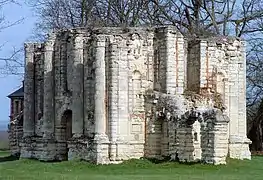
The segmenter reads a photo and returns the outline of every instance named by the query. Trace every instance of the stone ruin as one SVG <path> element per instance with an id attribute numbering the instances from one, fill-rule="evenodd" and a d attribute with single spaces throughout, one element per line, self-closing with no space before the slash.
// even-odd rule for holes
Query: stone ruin
<path id="1" fill-rule="evenodd" d="M 193 40 L 187 39 L 172 26 L 150 28 L 146 27 L 126 28 L 115 28 L 111 27 L 88 29 L 82 28 L 63 30 L 50 34 L 48 39 L 43 43 L 25 43 L 25 64 L 23 126 L 23 136 L 20 140 L 19 151 L 21 158 L 33 158 L 45 161 L 81 159 L 99 164 L 117 163 L 133 158 L 165 158 L 176 159 L 182 162 L 202 162 L 214 164 L 226 164 L 226 157 L 241 159 L 250 159 L 249 140 L 246 135 L 246 65 L 245 42 L 238 38 L 226 37 L 197 38 Z"/>
<path id="2" fill-rule="evenodd" d="M 164 94 L 157 92 L 147 93 L 148 101 L 146 101 L 146 111 L 148 112 L 147 127 L 152 128 L 148 129 L 146 142 L 147 144 L 147 157 L 156 158 L 156 154 L 159 154 L 161 159 L 163 155 L 170 158 L 173 160 L 177 159 L 182 162 L 204 162 L 214 164 L 225 164 L 228 153 L 229 139 L 228 129 L 229 118 L 220 109 L 215 107 L 215 104 L 211 104 L 207 103 L 208 98 L 203 99 L 196 103 L 187 95 L 176 95 Z"/>

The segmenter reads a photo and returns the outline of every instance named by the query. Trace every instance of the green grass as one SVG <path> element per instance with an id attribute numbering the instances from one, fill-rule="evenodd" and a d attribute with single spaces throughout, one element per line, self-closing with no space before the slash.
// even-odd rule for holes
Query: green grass
<path id="1" fill-rule="evenodd" d="M 232 160 L 226 165 L 217 166 L 196 164 L 194 165 L 185 165 L 173 162 L 156 164 L 146 160 L 133 160 L 117 165 L 103 165 L 97 166 L 84 162 L 72 162 L 50 163 L 45 163 L 33 160 L 23 160 L 0 162 L 0 179 L 7 180 L 75 180 L 134 180 L 190 180 L 253 180 L 263 180 L 263 157 L 256 156 L 250 161 L 244 161 Z M 0 152 L 0 156 L 4 156 L 9 155 L 5 152 Z"/>
<path id="2" fill-rule="evenodd" d="M 9 156 L 9 152 L 8 151 L 2 151 L 0 150 L 0 160 L 1 160 L 2 157 L 6 157 L 6 156 Z M 0 167 L 2 166 L 0 165 Z M 0 161 L 0 162 L 2 162 Z"/>

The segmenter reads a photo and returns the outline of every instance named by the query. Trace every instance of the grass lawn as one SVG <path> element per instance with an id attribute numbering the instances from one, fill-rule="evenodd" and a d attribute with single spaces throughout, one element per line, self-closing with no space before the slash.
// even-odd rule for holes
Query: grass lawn
<path id="1" fill-rule="evenodd" d="M 226 165 L 219 166 L 203 165 L 199 164 L 191 165 L 185 165 L 173 162 L 156 164 L 145 160 L 133 160 L 117 165 L 105 165 L 97 166 L 84 162 L 71 162 L 49 163 L 45 163 L 33 160 L 24 160 L 4 161 L 3 157 L 9 155 L 5 152 L 0 152 L 0 171 L 0 180 L 75 180 L 134 180 L 190 180 L 263 180 L 263 157 L 258 156 L 254 156 L 251 161 L 244 161 L 232 160 Z"/>

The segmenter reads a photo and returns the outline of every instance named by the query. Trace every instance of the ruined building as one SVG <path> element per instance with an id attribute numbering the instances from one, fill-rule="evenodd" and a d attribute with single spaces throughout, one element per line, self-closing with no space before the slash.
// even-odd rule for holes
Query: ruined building
<path id="1" fill-rule="evenodd" d="M 227 156 L 239 159 L 250 159 L 249 142 L 246 136 L 246 74 L 245 42 L 237 38 L 223 37 L 200 38 L 193 40 L 186 39 L 172 26 L 153 28 L 118 28 L 78 29 L 64 30 L 50 34 L 48 40 L 43 43 L 25 43 L 25 64 L 23 126 L 23 136 L 19 143 L 20 158 L 34 158 L 45 161 L 81 159 L 99 164 L 120 162 L 127 159 L 144 157 L 153 158 L 162 158 L 167 157 L 185 162 L 201 161 L 214 164 L 224 164 Z"/>

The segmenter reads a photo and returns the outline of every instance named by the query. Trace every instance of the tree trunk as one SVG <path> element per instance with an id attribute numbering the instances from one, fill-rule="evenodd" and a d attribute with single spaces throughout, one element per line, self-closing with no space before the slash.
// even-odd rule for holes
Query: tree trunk
<path id="1" fill-rule="evenodd" d="M 263 136 L 262 135 L 262 131 L 263 125 L 262 127 L 263 119 L 263 100 L 262 100 L 258 109 L 257 115 L 256 116 L 253 122 L 252 128 L 250 130 L 248 134 L 248 136 L 252 142 L 252 144 L 250 146 L 251 150 L 254 151 L 263 151 L 262 140 Z"/>
<path id="2" fill-rule="evenodd" d="M 258 123 L 253 123 L 253 125 L 249 132 L 248 136 L 252 142 L 251 146 L 250 144 L 250 149 L 253 151 L 261 151 L 263 150 L 262 141 L 262 127 L 261 123 L 257 124 Z"/>

